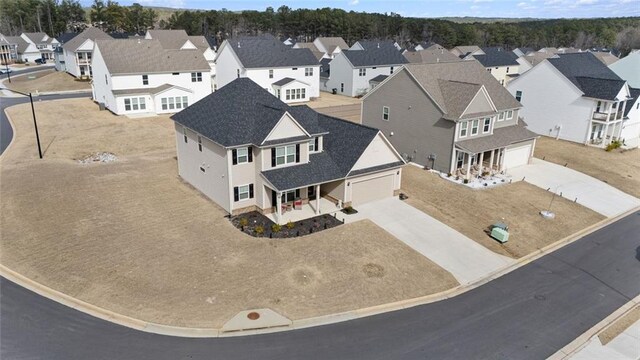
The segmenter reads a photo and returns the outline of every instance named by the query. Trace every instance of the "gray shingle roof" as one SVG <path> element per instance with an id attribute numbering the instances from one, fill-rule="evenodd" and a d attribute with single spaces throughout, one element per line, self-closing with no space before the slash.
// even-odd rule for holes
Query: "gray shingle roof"
<path id="1" fill-rule="evenodd" d="M 483 84 L 498 111 L 520 108 L 521 105 L 478 61 L 461 61 L 457 62 L 426 64 L 411 64 L 405 65 L 405 69 L 409 71 L 429 94 L 435 103 L 445 112 L 444 117 L 450 119 L 458 119 L 461 115 L 461 109 L 465 108 Z"/>
<path id="2" fill-rule="evenodd" d="M 627 102 L 624 115 L 626 117 L 629 113 L 633 106 L 640 97 L 640 89 L 630 87 L 629 89 L 630 91 L 630 95 L 632 99 Z"/>
<path id="3" fill-rule="evenodd" d="M 598 99 L 609 100 L 614 100 L 626 82 L 618 76 L 591 53 L 585 52 L 583 53 L 561 54 L 557 56 L 559 57 L 546 59 L 579 89 L 583 92 L 584 96 Z"/>
<path id="4" fill-rule="evenodd" d="M 398 51 L 398 50 L 395 46 L 395 42 L 392 40 L 379 40 L 373 39 L 371 40 L 360 40 L 356 43 L 358 43 L 366 50 L 371 50 L 379 48 L 382 49 L 392 49 Z"/>
<path id="5" fill-rule="evenodd" d="M 52 37 L 48 37 L 47 33 L 41 32 L 36 32 L 34 33 L 23 33 L 26 37 L 30 39 L 33 43 L 38 44 L 48 44 L 52 43 L 53 39 Z M 46 36 L 48 40 L 43 40 Z"/>
<path id="6" fill-rule="evenodd" d="M 510 51 L 506 51 L 502 48 L 498 47 L 489 47 L 482 49 L 485 54 L 483 55 L 473 55 L 474 58 L 480 62 L 483 66 L 488 67 L 511 66 L 516 66 L 520 64 L 516 61 L 517 57 L 514 53 Z"/>
<path id="7" fill-rule="evenodd" d="M 289 106 L 278 99 L 247 78 L 240 78 L 171 117 L 174 121 L 193 130 L 219 144 L 226 147 L 249 145 L 260 146 L 281 117 L 287 112 L 311 135 L 326 134 L 323 139 L 323 152 L 310 155 L 310 163 L 269 170 L 262 173 L 269 182 L 279 190 L 287 190 L 334 180 L 345 178 L 370 143 L 378 133 L 377 129 L 345 121 L 320 114 L 306 106 Z M 297 141 L 305 138 L 296 137 Z"/>
<path id="8" fill-rule="evenodd" d="M 472 153 L 478 153 L 504 147 L 513 144 L 533 139 L 540 136 L 525 128 L 526 127 L 519 123 L 518 125 L 504 127 L 495 129 L 492 135 L 485 136 L 456 142 L 456 147 Z"/>
<path id="9" fill-rule="evenodd" d="M 226 46 L 230 46 L 234 51 L 245 68 L 285 67 L 308 66 L 319 66 L 318 60 L 309 49 L 294 49 L 285 45 L 274 37 L 270 35 L 263 35 L 252 37 L 238 37 L 226 40 Z"/>
<path id="10" fill-rule="evenodd" d="M 272 85 L 278 86 L 282 86 L 294 81 L 295 81 L 295 79 L 287 77 L 284 78 L 279 80 L 273 83 Z"/>
<path id="11" fill-rule="evenodd" d="M 377 75 L 377 76 L 369 80 L 369 82 L 374 82 L 379 83 L 385 80 L 388 76 L 389 75 L 384 75 L 380 74 L 382 75 Z"/>
<path id="12" fill-rule="evenodd" d="M 65 44 L 70 41 L 74 38 L 79 35 L 79 33 L 73 32 L 68 32 L 58 35 L 56 39 L 62 44 Z"/>
<path id="13" fill-rule="evenodd" d="M 330 74 L 330 61 L 331 63 L 332 59 L 321 59 L 320 62 L 320 77 L 329 78 Z"/>
<path id="14" fill-rule="evenodd" d="M 97 39 L 96 43 L 110 73 L 115 74 L 163 73 L 170 72 L 204 71 L 209 72 L 210 67 L 199 49 L 190 50 L 172 50 L 164 49 L 158 40 L 131 39 L 105 40 Z"/>
<path id="15" fill-rule="evenodd" d="M 114 39 L 99 28 L 91 27 L 84 30 L 84 31 L 65 43 L 64 42 L 63 48 L 68 51 L 75 52 L 85 41 L 89 39 L 94 41 L 97 39 Z"/>
<path id="16" fill-rule="evenodd" d="M 22 37 L 18 36 L 6 36 L 7 41 L 12 44 L 16 44 L 16 51 L 20 54 L 24 53 L 24 52 L 30 44 L 23 39 Z"/>
<path id="17" fill-rule="evenodd" d="M 145 94 L 149 94 L 153 95 L 158 93 L 176 86 L 177 85 L 164 84 L 157 87 L 149 88 L 121 89 L 123 90 L 112 90 L 112 93 L 117 96 L 120 95 L 124 95 Z"/>
<path id="18" fill-rule="evenodd" d="M 385 47 L 375 48 L 367 50 L 346 50 L 342 52 L 352 64 L 355 67 L 400 65 L 408 63 L 405 57 L 394 47 L 391 48 Z"/>

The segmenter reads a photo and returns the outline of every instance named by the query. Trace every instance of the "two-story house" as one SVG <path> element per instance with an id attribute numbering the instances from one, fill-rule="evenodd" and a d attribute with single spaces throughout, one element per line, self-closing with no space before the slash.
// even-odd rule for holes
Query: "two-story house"
<path id="1" fill-rule="evenodd" d="M 95 40 L 99 39 L 104 40 L 112 39 L 113 38 L 100 29 L 95 27 L 91 27 L 84 30 L 84 31 L 63 44 L 62 47 L 64 58 L 64 65 L 67 72 L 76 77 L 85 78 L 90 78 L 92 75 L 92 69 L 91 65 L 92 61 L 92 56 Z"/>
<path id="2" fill-rule="evenodd" d="M 501 85 L 505 86 L 512 78 L 517 77 L 519 73 L 518 69 L 520 65 L 516 58 L 518 58 L 513 52 L 507 51 L 500 47 L 487 47 L 482 49 L 482 54 L 472 54 L 468 55 L 463 59 L 468 60 L 475 59 L 483 65 L 487 71 L 499 81 Z"/>
<path id="3" fill-rule="evenodd" d="M 630 95 L 628 84 L 595 57 L 592 53 L 585 53 L 561 54 L 545 60 L 509 84 L 506 88 L 524 105 L 521 114 L 531 130 L 539 134 L 580 143 L 604 147 L 613 140 L 620 139 L 625 109 Z"/>
<path id="4" fill-rule="evenodd" d="M 408 64 L 396 72 L 364 97 L 362 104 L 362 123 L 380 129 L 406 160 L 446 173 L 469 177 L 486 172 L 502 172 L 515 167 L 528 164 L 533 155 L 537 135 L 527 129 L 518 115 L 522 105 L 476 61 L 425 64 Z"/>
<path id="5" fill-rule="evenodd" d="M 16 61 L 26 62 L 33 62 L 37 59 L 41 58 L 40 50 L 36 46 L 36 45 L 26 41 L 20 36 L 5 36 L 7 42 L 15 46 L 17 57 Z"/>
<path id="6" fill-rule="evenodd" d="M 11 64 L 15 62 L 18 58 L 17 48 L 17 44 L 9 37 L 7 37 L 0 33 L 0 65 Z"/>
<path id="7" fill-rule="evenodd" d="M 339 53 L 344 50 L 347 50 L 349 47 L 345 41 L 342 37 L 317 37 L 313 42 L 317 49 L 324 54 L 323 58 L 333 59 Z"/>
<path id="8" fill-rule="evenodd" d="M 433 63 L 444 62 L 461 61 L 463 60 L 450 52 L 446 48 L 433 46 L 427 49 L 412 51 L 407 51 L 402 54 L 410 63 Z"/>
<path id="9" fill-rule="evenodd" d="M 381 75 L 389 76 L 397 69 L 409 62 L 393 44 L 388 42 L 382 42 L 379 47 L 368 41 L 361 41 L 354 44 L 350 50 L 345 50 L 337 54 L 334 59 L 330 61 L 328 72 L 323 71 L 321 82 L 321 90 L 353 97 L 363 95 L 370 89 L 370 81 L 375 78 Z M 355 50 L 361 48 L 363 50 Z"/>
<path id="10" fill-rule="evenodd" d="M 286 46 L 271 35 L 265 34 L 260 36 L 248 37 L 239 37 L 225 40 L 219 49 L 216 59 L 216 74 L 215 83 L 218 90 L 237 78 L 248 77 L 277 98 L 287 103 L 304 102 L 319 96 L 319 83 L 320 63 L 310 50 L 305 48 L 297 49 Z"/>
<path id="11" fill-rule="evenodd" d="M 202 52 L 204 57 L 212 69 L 214 69 L 215 58 L 216 54 L 214 49 L 210 45 L 209 41 L 203 36 L 189 36 L 185 30 L 146 30 L 145 39 L 149 39 L 158 40 L 164 49 L 183 50 L 189 50 L 200 49 Z"/>
<path id="12" fill-rule="evenodd" d="M 37 48 L 40 53 L 40 58 L 47 60 L 54 60 L 54 53 L 55 49 L 58 45 L 58 42 L 55 38 L 49 37 L 46 33 L 38 32 L 36 33 L 23 33 L 19 36 L 26 42 L 33 45 Z"/>
<path id="13" fill-rule="evenodd" d="M 290 106 L 275 97 L 248 78 L 238 78 L 207 97 L 174 115 L 178 166 L 179 175 L 232 215 L 253 210 L 267 214 L 274 213 L 277 222 L 283 223 L 283 212 L 288 210 L 294 201 L 300 201 L 306 206 L 311 206 L 316 214 L 337 210 L 336 206 L 359 205 L 366 202 L 397 195 L 400 188 L 402 159 L 379 130 L 320 114 L 306 106 Z M 330 208 L 322 208 L 321 198 L 333 202 Z"/>
<path id="14" fill-rule="evenodd" d="M 94 100 L 117 115 L 147 113 L 156 114 L 177 112 L 198 101 L 211 93 L 211 81 L 209 65 L 199 49 L 175 50 L 164 49 L 158 40 L 133 39 L 129 40 L 96 40 L 92 59 L 93 76 L 92 87 Z"/>

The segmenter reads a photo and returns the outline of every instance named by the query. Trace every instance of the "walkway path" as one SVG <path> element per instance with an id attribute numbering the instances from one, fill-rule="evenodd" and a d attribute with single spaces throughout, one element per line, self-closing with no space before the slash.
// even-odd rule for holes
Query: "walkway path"
<path id="1" fill-rule="evenodd" d="M 589 360 L 596 359 L 619 360 L 636 360 L 640 359 L 640 321 L 638 321 L 605 345 L 602 344 L 598 336 L 591 337 L 586 346 L 569 358 L 572 360 Z"/>
<path id="2" fill-rule="evenodd" d="M 451 273 L 461 284 L 466 284 L 484 277 L 511 264 L 514 260 L 491 251 L 460 233 L 417 209 L 394 197 L 365 204 L 358 207 L 360 218 L 368 218 L 403 242 Z"/>
<path id="3" fill-rule="evenodd" d="M 520 180 L 524 177 L 525 181 L 544 189 L 549 189 L 572 201 L 576 199 L 578 203 L 608 217 L 612 217 L 623 213 L 640 205 L 640 200 L 590 176 L 566 167 L 534 158 L 531 165 L 518 167 L 508 171 L 514 180 Z"/>

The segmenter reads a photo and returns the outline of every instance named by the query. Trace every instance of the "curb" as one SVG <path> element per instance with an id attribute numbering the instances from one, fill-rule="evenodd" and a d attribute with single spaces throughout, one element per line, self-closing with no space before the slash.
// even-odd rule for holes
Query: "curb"
<path id="1" fill-rule="evenodd" d="M 594 337 L 598 335 L 605 330 L 616 321 L 624 316 L 636 307 L 640 305 L 640 295 L 625 304 L 610 315 L 591 328 L 574 340 L 548 358 L 548 360 L 561 360 L 570 358 L 589 344 L 589 341 Z"/>
<path id="2" fill-rule="evenodd" d="M 12 135 L 13 135 L 9 143 L 5 149 L 0 154 L 0 161 L 4 158 L 4 154 L 11 148 L 15 141 L 16 135 L 16 127 L 13 122 L 7 111 L 10 107 L 6 107 L 3 111 L 8 122 L 11 127 L 12 131 Z"/>
<path id="3" fill-rule="evenodd" d="M 613 217 L 605 219 L 517 260 L 512 264 L 472 283 L 464 284 L 436 294 L 353 310 L 345 312 L 291 321 L 292 325 L 288 327 L 283 327 L 237 331 L 227 333 L 215 328 L 194 328 L 165 325 L 145 321 L 116 313 L 72 297 L 34 281 L 0 264 L 0 276 L 24 287 L 40 295 L 67 306 L 104 320 L 141 331 L 163 335 L 182 337 L 205 338 L 242 336 L 287 331 L 336 323 L 408 308 L 448 299 L 465 293 L 515 270 L 545 255 L 582 238 L 620 219 L 640 210 L 640 206 Z"/>

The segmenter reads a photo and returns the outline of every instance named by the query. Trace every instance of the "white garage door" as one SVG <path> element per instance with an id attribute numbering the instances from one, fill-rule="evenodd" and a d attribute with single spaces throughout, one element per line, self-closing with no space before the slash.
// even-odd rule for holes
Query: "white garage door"
<path id="1" fill-rule="evenodd" d="M 354 207 L 360 204 L 393 196 L 394 174 L 384 176 L 370 179 L 358 182 L 352 182 L 352 203 Z"/>
<path id="2" fill-rule="evenodd" d="M 504 163 L 506 168 L 508 169 L 528 164 L 529 158 L 531 151 L 531 143 L 525 146 L 508 149 L 506 151 Z"/>

